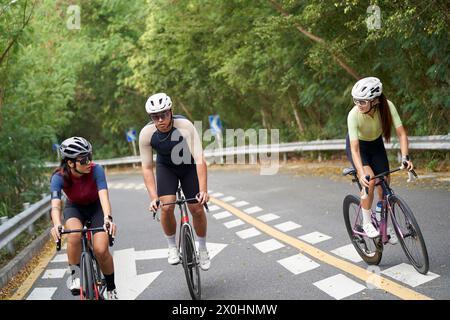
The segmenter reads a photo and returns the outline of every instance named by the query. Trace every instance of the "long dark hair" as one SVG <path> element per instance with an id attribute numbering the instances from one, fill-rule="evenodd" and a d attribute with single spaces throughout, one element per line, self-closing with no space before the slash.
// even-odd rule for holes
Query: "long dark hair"
<path id="1" fill-rule="evenodd" d="M 378 107 L 380 112 L 382 127 L 382 133 L 386 142 L 389 143 L 391 138 L 392 118 L 392 117 L 388 103 L 387 99 L 383 93 L 382 93 L 380 97 L 379 98 L 380 104 L 379 102 Z"/>
<path id="2" fill-rule="evenodd" d="M 70 159 L 63 159 L 65 160 L 61 160 L 60 166 L 56 168 L 53 172 L 51 176 L 52 178 L 53 176 L 53 175 L 58 173 L 63 177 L 64 185 L 65 187 L 69 187 L 72 185 L 72 181 L 69 174 L 69 169 L 67 161 Z"/>

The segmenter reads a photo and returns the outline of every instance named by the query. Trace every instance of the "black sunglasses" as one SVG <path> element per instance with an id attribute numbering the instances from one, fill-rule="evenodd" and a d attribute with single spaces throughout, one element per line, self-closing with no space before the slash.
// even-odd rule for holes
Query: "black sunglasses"
<path id="1" fill-rule="evenodd" d="M 86 156 L 80 159 L 76 159 L 76 161 L 80 163 L 82 165 L 86 165 L 90 164 L 90 163 L 92 159 L 92 155 L 87 155 L 89 156 Z"/>

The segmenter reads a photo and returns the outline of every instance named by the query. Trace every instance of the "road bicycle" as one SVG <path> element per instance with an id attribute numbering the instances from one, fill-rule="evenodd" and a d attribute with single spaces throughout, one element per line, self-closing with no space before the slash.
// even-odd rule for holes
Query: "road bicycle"
<path id="1" fill-rule="evenodd" d="M 370 265 L 378 265 L 381 260 L 383 251 L 383 246 L 389 243 L 389 236 L 387 230 L 389 220 L 391 221 L 399 241 L 407 257 L 417 271 L 422 274 L 426 274 L 429 269 L 429 258 L 424 239 L 421 231 L 412 211 L 404 200 L 394 193 L 393 189 L 389 186 L 386 180 L 386 176 L 390 174 L 404 169 L 407 164 L 403 162 L 403 165 L 393 170 L 384 172 L 373 177 L 365 176 L 367 181 L 378 179 L 374 186 L 380 185 L 383 191 L 381 218 L 379 221 L 372 209 L 372 222 L 381 235 L 374 238 L 369 238 L 364 231 L 362 227 L 362 214 L 360 198 L 354 195 L 348 195 L 344 198 L 343 205 L 343 211 L 346 228 L 352 242 L 356 250 L 363 260 Z M 366 186 L 363 191 L 356 171 L 354 168 L 347 168 L 343 170 L 343 176 L 352 175 L 352 182 L 356 182 L 363 195 L 367 195 L 368 191 Z M 410 172 L 417 178 L 417 174 L 412 169 Z"/>
<path id="2" fill-rule="evenodd" d="M 181 218 L 180 222 L 178 242 L 178 251 L 180 256 L 180 260 L 184 269 L 186 280 L 190 294 L 193 300 L 201 300 L 201 284 L 199 262 L 199 255 L 196 248 L 194 232 L 189 220 L 188 209 L 186 203 L 189 201 L 198 200 L 195 198 L 186 199 L 181 189 L 181 186 L 179 186 L 176 193 L 177 196 L 176 201 L 167 203 L 157 202 L 157 206 L 177 205 L 179 209 Z M 156 210 L 153 213 L 153 219 L 160 221 Z M 205 202 L 204 206 L 207 212 L 209 212 L 209 208 Z"/>
<path id="3" fill-rule="evenodd" d="M 81 241 L 82 247 L 80 261 L 80 300 L 104 300 L 104 293 L 106 289 L 106 280 L 100 269 L 99 265 L 94 253 L 92 239 L 93 241 L 93 232 L 98 231 L 106 232 L 103 227 L 90 228 L 91 223 L 90 221 L 86 221 L 82 229 L 63 229 L 59 227 L 60 234 L 81 233 Z M 109 246 L 114 245 L 114 239 L 108 232 L 109 240 Z M 61 250 L 61 239 L 59 239 L 56 245 L 57 252 Z"/>

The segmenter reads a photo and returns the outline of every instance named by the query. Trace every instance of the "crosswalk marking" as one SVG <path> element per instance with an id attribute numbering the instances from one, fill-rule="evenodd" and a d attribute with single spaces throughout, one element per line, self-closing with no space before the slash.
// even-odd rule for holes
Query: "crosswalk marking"
<path id="1" fill-rule="evenodd" d="M 30 294 L 26 299 L 27 300 L 50 300 L 57 289 L 57 287 L 46 287 L 42 288 L 34 288 Z"/>
<path id="2" fill-rule="evenodd" d="M 231 204 L 233 205 L 233 206 L 238 208 L 249 204 L 248 202 L 244 201 L 238 201 Z"/>
<path id="3" fill-rule="evenodd" d="M 264 222 L 268 222 L 280 218 L 279 216 L 271 213 L 263 215 L 262 215 L 258 217 L 257 218 L 262 221 Z"/>

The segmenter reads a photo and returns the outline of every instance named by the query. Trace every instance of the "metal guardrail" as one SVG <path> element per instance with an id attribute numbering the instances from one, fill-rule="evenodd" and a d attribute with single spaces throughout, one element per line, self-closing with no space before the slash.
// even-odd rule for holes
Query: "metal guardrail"
<path id="1" fill-rule="evenodd" d="M 39 201 L 0 225 L 0 249 L 6 246 L 9 252 L 14 252 L 14 247 L 13 240 L 20 234 L 28 228 L 28 232 L 32 234 L 34 231 L 33 225 L 35 221 L 42 217 L 46 213 L 48 214 L 51 207 L 50 199 L 50 195 L 47 195 Z"/>
<path id="2" fill-rule="evenodd" d="M 267 153 L 283 153 L 307 151 L 328 151 L 345 150 L 345 139 L 336 139 L 332 140 L 327 140 L 305 141 L 287 143 L 263 145 L 252 146 L 252 145 L 240 147 L 217 148 L 213 150 L 205 149 L 204 154 L 206 159 L 214 157 L 229 156 L 233 155 Z M 409 143 L 409 149 L 422 150 L 450 150 L 450 134 L 445 135 L 423 136 L 416 136 L 408 137 Z M 139 156 L 130 156 L 126 157 L 104 160 L 96 160 L 95 162 L 103 166 L 129 164 L 135 164 L 141 161 Z M 390 143 L 386 143 L 385 146 L 387 150 L 399 149 L 399 142 L 394 140 Z M 46 167 L 56 167 L 59 163 L 46 163 Z"/>

